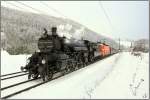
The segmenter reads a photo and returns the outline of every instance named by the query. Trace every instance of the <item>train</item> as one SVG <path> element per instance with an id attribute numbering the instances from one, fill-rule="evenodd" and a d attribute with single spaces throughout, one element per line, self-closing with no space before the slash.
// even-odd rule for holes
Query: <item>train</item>
<path id="1" fill-rule="evenodd" d="M 30 78 L 36 79 L 40 77 L 43 81 L 47 81 L 51 79 L 55 73 L 59 72 L 63 75 L 65 75 L 67 73 L 77 70 L 90 64 L 91 63 L 93 63 L 96 59 L 101 58 L 117 53 L 117 50 L 108 45 L 104 43 L 94 42 L 92 42 L 88 40 L 83 40 L 69 39 L 64 36 L 62 37 L 59 36 L 57 32 L 57 27 L 52 27 L 51 30 L 51 35 L 47 34 L 47 30 L 45 29 L 43 30 L 45 30 L 44 34 L 40 37 L 37 44 L 38 46 L 39 51 L 32 54 L 31 57 L 29 57 L 26 65 L 25 66 L 21 66 L 21 70 L 27 72 L 28 72 L 28 79 L 32 79 Z"/>

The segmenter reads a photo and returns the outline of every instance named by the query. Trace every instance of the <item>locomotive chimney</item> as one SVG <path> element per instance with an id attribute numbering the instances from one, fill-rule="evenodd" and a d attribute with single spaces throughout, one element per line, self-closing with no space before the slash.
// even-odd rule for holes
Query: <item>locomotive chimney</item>
<path id="1" fill-rule="evenodd" d="M 52 30 L 52 35 L 55 36 L 57 35 L 57 27 L 52 27 L 51 32 Z"/>

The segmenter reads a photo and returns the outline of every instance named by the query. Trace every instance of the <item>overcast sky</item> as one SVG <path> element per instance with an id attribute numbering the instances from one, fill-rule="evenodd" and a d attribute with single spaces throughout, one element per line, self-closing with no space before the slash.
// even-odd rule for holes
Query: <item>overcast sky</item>
<path id="1" fill-rule="evenodd" d="M 44 1 L 44 3 L 48 4 L 49 8 L 43 4 L 39 1 L 19 1 L 21 2 L 36 9 L 40 10 L 39 12 L 27 7 L 26 7 L 15 1 L 1 1 L 1 5 L 7 7 L 15 9 L 28 11 L 36 13 L 41 13 L 59 17 L 65 17 L 62 14 L 73 20 L 78 22 L 84 25 L 90 29 L 100 34 L 116 39 L 120 37 L 122 39 L 134 39 L 145 38 L 149 38 L 149 1 Z M 58 12 L 53 11 L 55 10 L 50 9 L 50 7 L 57 10 Z"/>

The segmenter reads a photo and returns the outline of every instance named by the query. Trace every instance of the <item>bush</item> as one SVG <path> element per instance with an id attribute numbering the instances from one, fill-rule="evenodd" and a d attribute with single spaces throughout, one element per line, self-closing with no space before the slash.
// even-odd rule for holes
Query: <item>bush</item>
<path id="1" fill-rule="evenodd" d="M 23 53 L 29 54 L 30 52 L 27 47 L 21 46 L 19 47 L 15 47 L 7 48 L 7 52 L 12 55 L 25 54 Z"/>

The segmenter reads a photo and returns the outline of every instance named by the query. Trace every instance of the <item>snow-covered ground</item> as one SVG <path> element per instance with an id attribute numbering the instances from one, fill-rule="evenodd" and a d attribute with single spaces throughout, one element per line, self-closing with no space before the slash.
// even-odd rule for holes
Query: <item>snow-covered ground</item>
<path id="1" fill-rule="evenodd" d="M 45 84 L 30 90 L 22 93 L 15 96 L 11 97 L 11 99 L 60 99 L 91 99 L 89 98 L 96 99 L 130 99 L 128 98 L 140 99 L 149 98 L 149 54 L 147 53 L 142 53 L 142 60 L 140 57 L 136 57 L 132 55 L 128 52 L 124 52 L 122 53 L 116 54 L 110 57 L 90 65 L 86 67 L 69 74 Z M 24 65 L 26 62 L 26 57 L 25 55 L 13 56 L 7 55 L 6 57 L 6 52 L 2 51 L 1 58 L 1 73 L 7 73 L 15 71 L 20 70 L 20 66 Z M 12 60 L 11 62 L 8 60 Z M 19 62 L 16 61 L 19 60 Z M 39 81 L 36 82 L 39 83 Z M 13 65 L 15 66 L 10 66 Z M 8 68 L 11 67 L 13 68 Z"/>
<path id="2" fill-rule="evenodd" d="M 115 98 L 124 99 L 132 99 L 130 98 L 137 99 L 142 99 L 149 98 L 149 54 L 142 54 L 142 59 L 139 57 L 132 56 L 130 53 L 123 53 L 122 52 L 121 57 L 119 60 L 116 64 L 113 71 L 110 74 L 95 90 L 92 95 L 92 98 L 106 98 L 117 99 Z"/>
<path id="3" fill-rule="evenodd" d="M 21 71 L 20 68 L 22 66 L 26 65 L 26 61 L 29 56 L 32 56 L 30 55 L 9 55 L 9 53 L 3 50 L 1 52 L 1 75 L 9 73 L 18 72 L 16 71 Z"/>

